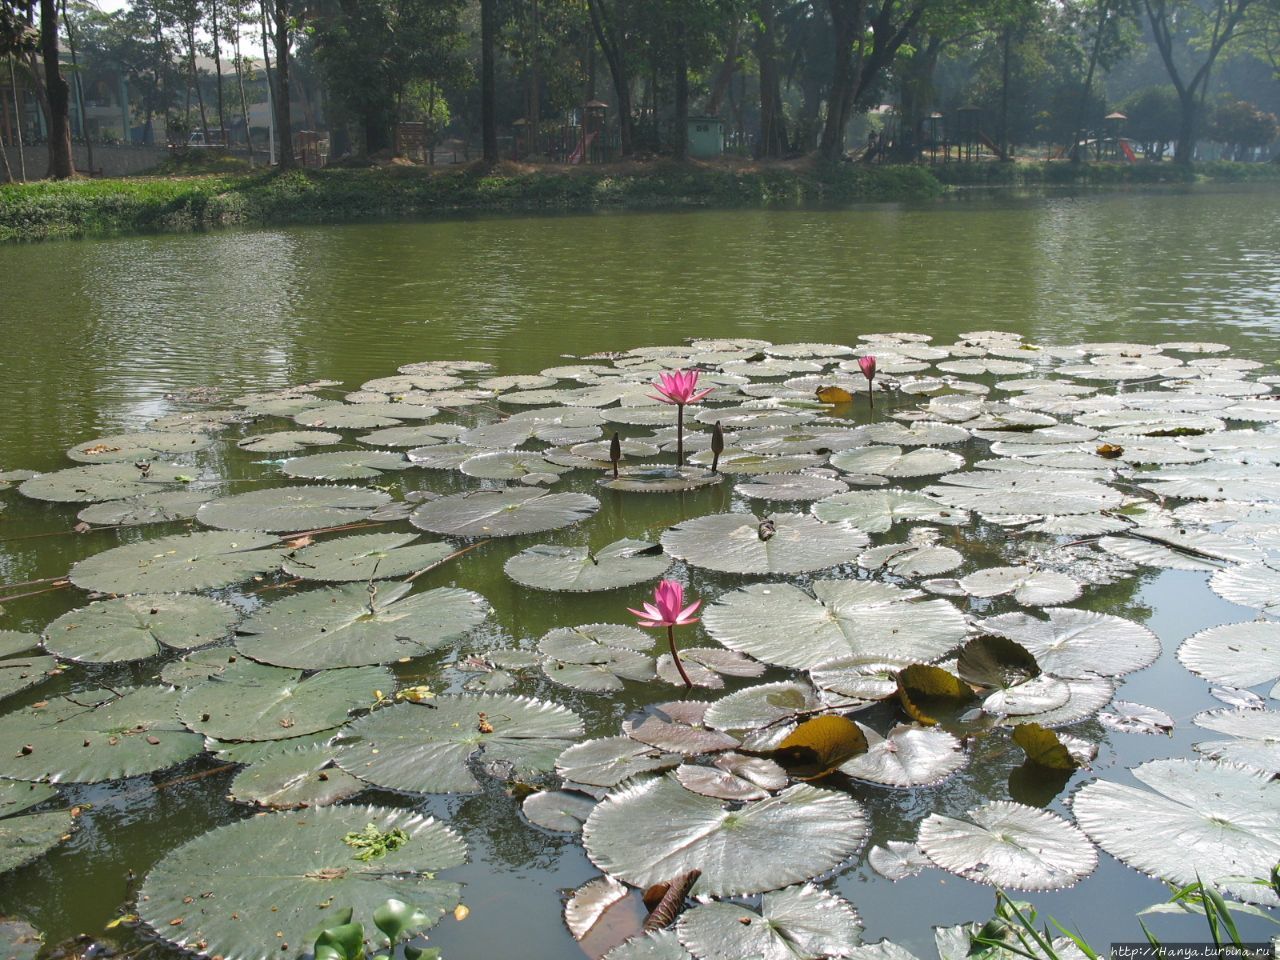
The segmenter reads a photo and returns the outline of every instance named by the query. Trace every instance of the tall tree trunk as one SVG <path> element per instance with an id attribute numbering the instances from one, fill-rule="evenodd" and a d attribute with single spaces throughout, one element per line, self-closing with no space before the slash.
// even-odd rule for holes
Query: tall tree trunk
<path id="1" fill-rule="evenodd" d="M 608 64 L 616 98 L 615 110 L 619 125 L 620 152 L 623 157 L 630 157 L 634 150 L 634 135 L 630 81 L 624 52 L 619 45 L 621 39 L 606 21 L 608 14 L 605 0 L 587 0 L 588 9 L 594 33 Z"/>
<path id="2" fill-rule="evenodd" d="M 187 22 L 186 27 L 188 50 L 189 74 L 189 83 L 195 90 L 197 98 L 203 139 L 206 145 L 210 143 L 207 115 L 196 64 L 195 41 L 194 31 L 195 27 L 194 22 Z"/>
<path id="3" fill-rule="evenodd" d="M 1191 90 L 1180 94 L 1180 120 L 1174 154 L 1175 163 L 1190 165 L 1194 158 L 1194 150 L 1198 128 L 1199 104 L 1195 95 Z"/>
<path id="4" fill-rule="evenodd" d="M 740 37 L 740 24 L 735 21 L 732 25 L 728 40 L 724 59 L 712 83 L 705 109 L 706 114 L 710 116 L 718 115 L 725 98 L 731 88 L 733 78 L 738 68 L 738 56 Z"/>
<path id="5" fill-rule="evenodd" d="M 9 159 L 5 141 L 4 130 L 4 126 L 0 126 L 0 164 L 2 164 L 5 177 L 5 182 L 10 183 L 14 182 L 14 178 Z"/>
<path id="6" fill-rule="evenodd" d="M 1092 88 L 1093 80 L 1101 49 L 1108 12 L 1108 0 L 1097 0 L 1099 14 L 1094 41 L 1091 47 L 1090 56 L 1073 127 L 1072 140 L 1069 151 L 1069 157 L 1074 164 L 1083 161 L 1083 152 L 1080 146 L 1081 140 L 1088 137 L 1082 135 L 1085 131 L 1085 120 Z"/>
<path id="7" fill-rule="evenodd" d="M 48 140 L 50 175 L 53 179 L 68 179 L 75 174 L 72 147 L 69 112 L 69 86 L 60 71 L 56 0 L 40 0 L 41 21 L 40 26 L 40 41 L 49 109 L 48 114 L 49 123 Z"/>
<path id="8" fill-rule="evenodd" d="M 496 45 L 497 23 L 496 0 L 481 0 L 481 115 L 483 158 L 487 165 L 497 164 L 498 159 L 496 108 L 495 49 Z"/>
<path id="9" fill-rule="evenodd" d="M 216 79 L 216 100 L 218 123 L 220 133 L 221 143 L 224 147 L 229 145 L 224 114 L 224 102 L 223 79 L 220 50 L 221 39 L 219 31 L 218 4 L 217 0 L 211 0 L 212 32 Z"/>
<path id="10" fill-rule="evenodd" d="M 677 43 L 674 86 L 674 110 L 675 114 L 674 147 L 674 155 L 676 160 L 685 160 L 688 156 L 688 128 L 689 106 L 688 71 L 687 51 L 684 25 L 682 20 L 677 27 Z"/>
<path id="11" fill-rule="evenodd" d="M 240 45 L 240 25 L 238 21 L 232 34 L 234 62 L 237 84 L 243 119 L 249 167 L 254 168 L 254 156 L 250 122 L 250 112 L 244 83 L 243 68 L 243 61 Z"/>
<path id="12" fill-rule="evenodd" d="M 25 183 L 27 179 L 25 159 L 25 152 L 22 125 L 22 115 L 19 104 L 13 57 L 7 55 L 10 90 L 13 104 L 14 116 L 14 126 L 18 153 L 19 169 L 21 181 Z"/>
<path id="13" fill-rule="evenodd" d="M 81 135 L 85 143 L 88 167 L 91 176 L 94 168 L 93 145 L 86 126 L 83 85 L 79 70 L 72 23 L 67 11 L 66 0 L 61 0 L 63 21 L 67 31 L 68 45 L 72 63 L 75 80 L 75 87 Z"/>
<path id="14" fill-rule="evenodd" d="M 289 76 L 290 16 L 290 0 L 272 0 L 274 7 L 274 28 L 273 35 L 276 57 L 276 84 L 275 111 L 277 132 L 279 139 L 279 167 L 282 171 L 295 169 L 297 165 L 293 147 Z"/>
<path id="15" fill-rule="evenodd" d="M 1001 159 L 1005 160 L 1009 159 L 1009 94 L 1011 53 L 1010 55 L 1012 26 L 1006 23 L 1003 30 L 1002 43 L 1002 70 L 999 133 L 999 140 L 1001 152 Z"/>
<path id="16" fill-rule="evenodd" d="M 845 148 L 845 133 L 852 111 L 856 72 L 854 58 L 854 43 L 862 32 L 863 4 L 846 0 L 827 0 L 832 23 L 832 31 L 835 44 L 831 90 L 827 103 L 827 112 L 819 146 L 819 155 L 826 160 L 837 160 L 843 155 Z"/>
<path id="17" fill-rule="evenodd" d="M 755 50 L 759 70 L 760 114 L 760 128 L 755 151 L 757 157 L 780 158 L 787 152 L 788 144 L 784 119 L 781 107 L 781 75 L 777 58 L 777 33 L 775 0 L 760 0 L 756 7 Z"/>

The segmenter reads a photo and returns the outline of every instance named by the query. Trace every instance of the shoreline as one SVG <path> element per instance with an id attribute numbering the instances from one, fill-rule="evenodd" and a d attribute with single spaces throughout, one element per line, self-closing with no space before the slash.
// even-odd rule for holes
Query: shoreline
<path id="1" fill-rule="evenodd" d="M 214 173 L 0 185 L 0 243 L 202 231 L 219 228 L 440 218 L 475 212 L 549 213 L 600 210 L 656 210 L 815 207 L 871 202 L 931 200 L 965 188 L 1116 187 L 1207 182 L 1280 181 L 1280 164 L 1209 163 L 1187 170 L 1171 164 L 966 163 L 870 166 L 847 164 L 820 166 L 804 161 L 766 165 L 658 162 L 576 168 L 534 167 L 503 164 L 488 172 L 477 165 L 449 170 L 395 167 L 256 173 Z"/>

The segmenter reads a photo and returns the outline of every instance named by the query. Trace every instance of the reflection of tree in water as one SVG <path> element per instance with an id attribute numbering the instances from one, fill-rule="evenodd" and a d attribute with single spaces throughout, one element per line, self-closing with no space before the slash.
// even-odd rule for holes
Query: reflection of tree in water
<path id="1" fill-rule="evenodd" d="M 565 847 L 576 847 L 579 841 L 576 834 L 553 833 L 529 824 L 520 813 L 520 802 L 507 794 L 507 785 L 481 774 L 482 793 L 464 799 L 447 822 L 466 839 L 472 861 L 507 865 L 524 871 L 554 868 Z"/>

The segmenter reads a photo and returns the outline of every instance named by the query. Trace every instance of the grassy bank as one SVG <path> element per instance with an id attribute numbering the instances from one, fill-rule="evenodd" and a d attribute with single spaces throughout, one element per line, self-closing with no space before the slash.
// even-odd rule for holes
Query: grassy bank
<path id="1" fill-rule="evenodd" d="M 399 217 L 420 217 L 468 211 L 534 211 L 794 205 L 928 198 L 940 195 L 944 187 L 925 170 L 917 167 L 868 168 L 848 164 L 819 170 L 796 167 L 734 169 L 654 163 L 647 166 L 559 171 L 513 169 L 430 172 L 417 168 L 331 169 L 280 174 L 213 175 L 0 186 L 0 242 L 162 231 L 186 231 L 226 225 L 275 225 Z"/>
<path id="2" fill-rule="evenodd" d="M 0 186 L 0 242 L 138 233 L 188 231 L 231 225 L 276 225 L 444 215 L 465 211 L 538 211 L 822 205 L 864 201 L 929 199 L 954 186 L 1029 186 L 1066 184 L 1167 183 L 1194 180 L 1280 179 L 1280 164 L 1204 164 L 1191 173 L 1173 165 L 993 163 L 872 167 L 850 164 L 819 166 L 802 163 L 758 167 L 656 163 L 567 169 L 504 167 L 489 172 L 476 167 L 445 171 L 408 167 L 300 171 L 288 174 L 216 173 L 203 175 Z"/>

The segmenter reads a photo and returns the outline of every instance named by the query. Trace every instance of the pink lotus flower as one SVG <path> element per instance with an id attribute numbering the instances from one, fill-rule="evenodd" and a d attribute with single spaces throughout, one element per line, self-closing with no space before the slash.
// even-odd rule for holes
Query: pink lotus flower
<path id="1" fill-rule="evenodd" d="M 660 374 L 658 383 L 654 384 L 660 396 L 649 395 L 654 399 L 666 404 L 682 406 L 697 402 L 712 392 L 713 387 L 696 393 L 699 372 L 695 370 L 682 370 L 671 373 Z"/>
<path id="2" fill-rule="evenodd" d="M 702 601 L 696 601 L 687 607 L 683 607 L 683 588 L 680 583 L 670 580 L 662 580 L 654 592 L 654 603 L 643 603 L 643 610 L 628 609 L 627 611 L 640 618 L 639 627 L 668 627 L 688 625 L 697 622 L 698 618 L 692 616 L 700 606 Z"/>
<path id="3" fill-rule="evenodd" d="M 675 644 L 674 627 L 694 624 L 699 619 L 693 616 L 702 602 L 696 601 L 686 607 L 683 603 L 683 586 L 676 581 L 664 580 L 654 589 L 654 603 L 644 602 L 642 611 L 628 608 L 628 611 L 639 618 L 639 627 L 667 627 L 669 648 L 673 662 L 687 689 L 693 685 L 684 668 Z"/>
<path id="4" fill-rule="evenodd" d="M 875 377 L 876 371 L 876 358 L 872 355 L 862 356 L 858 361 L 858 365 L 865 378 L 870 382 Z"/>

